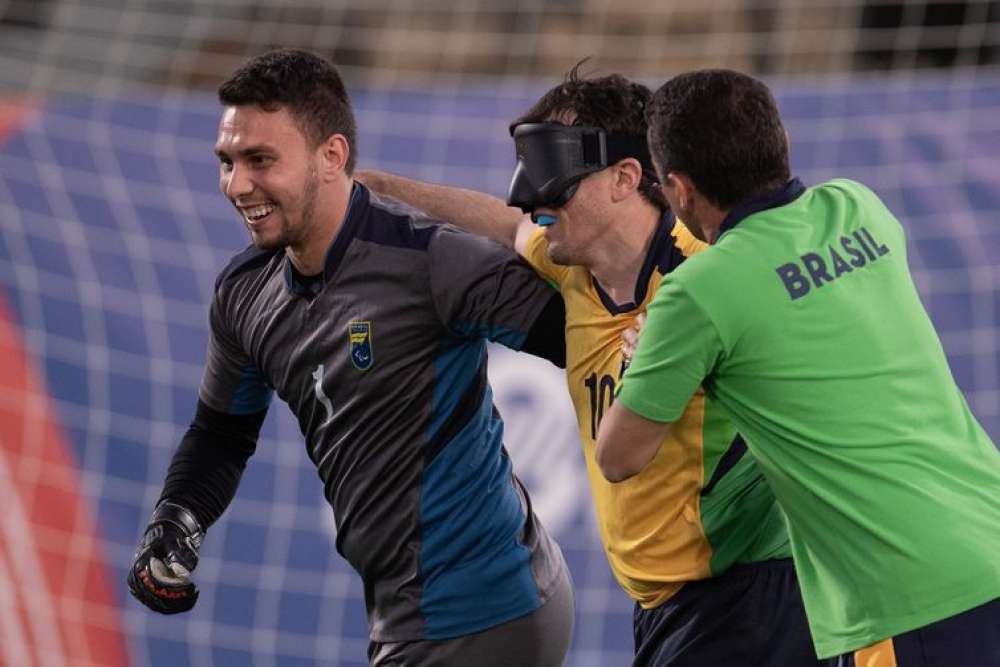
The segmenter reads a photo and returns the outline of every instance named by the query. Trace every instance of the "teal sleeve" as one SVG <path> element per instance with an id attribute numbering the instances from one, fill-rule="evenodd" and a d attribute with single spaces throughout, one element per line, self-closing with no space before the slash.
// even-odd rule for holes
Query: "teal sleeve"
<path id="1" fill-rule="evenodd" d="M 711 320 L 683 288 L 667 276 L 648 308 L 648 316 L 633 360 L 621 381 L 617 399 L 633 412 L 653 421 L 672 422 L 678 420 L 692 396 L 716 364 L 723 351 L 719 335 Z"/>

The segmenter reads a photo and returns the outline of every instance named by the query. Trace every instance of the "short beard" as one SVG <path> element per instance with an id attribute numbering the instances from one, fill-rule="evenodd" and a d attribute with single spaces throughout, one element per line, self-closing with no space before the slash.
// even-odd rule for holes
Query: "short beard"
<path id="1" fill-rule="evenodd" d="M 299 229 L 300 236 L 297 240 L 301 242 L 310 233 L 315 212 L 319 184 L 318 181 L 318 175 L 314 167 L 310 170 L 308 178 L 303 190 L 302 197 L 303 204 Z"/>
<path id="2" fill-rule="evenodd" d="M 300 246 L 307 239 L 311 231 L 313 217 L 315 213 L 318 188 L 318 175 L 314 169 L 309 174 L 301 195 L 302 206 L 299 225 L 293 230 L 289 229 L 287 217 L 284 226 L 275 240 L 267 242 L 260 240 L 254 239 L 254 244 L 258 249 L 267 250 L 283 249 L 289 246 Z"/>

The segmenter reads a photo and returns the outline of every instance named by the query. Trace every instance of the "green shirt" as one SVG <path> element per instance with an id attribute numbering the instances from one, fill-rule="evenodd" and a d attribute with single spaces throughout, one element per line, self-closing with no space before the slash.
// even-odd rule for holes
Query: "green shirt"
<path id="1" fill-rule="evenodd" d="M 655 421 L 675 421 L 699 385 L 731 415 L 787 515 L 791 545 L 818 656 L 836 656 L 964 611 L 1000 596 L 1000 453 L 972 415 L 949 370 L 942 347 L 911 281 L 902 227 L 869 189 L 851 181 L 837 180 L 804 190 L 797 180 L 768 200 L 731 214 L 715 247 L 690 259 L 666 277 L 652 304 L 634 361 L 622 381 L 619 400 L 632 411 Z"/>

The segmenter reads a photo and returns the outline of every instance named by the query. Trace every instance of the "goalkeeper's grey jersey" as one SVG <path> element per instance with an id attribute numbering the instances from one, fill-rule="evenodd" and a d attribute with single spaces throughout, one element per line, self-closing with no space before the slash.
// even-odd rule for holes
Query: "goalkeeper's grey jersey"
<path id="1" fill-rule="evenodd" d="M 234 258 L 218 278 L 212 307 L 210 346 L 200 397 L 209 407 L 234 415 L 265 410 L 273 391 L 293 409 L 335 515 L 338 550 L 363 578 L 371 638 L 382 642 L 448 638 L 473 633 L 532 612 L 546 600 L 564 564 L 560 551 L 537 520 L 502 444 L 503 424 L 493 404 L 486 373 L 486 338 L 519 350 L 533 322 L 554 292 L 511 252 L 496 243 L 423 219 L 413 210 L 356 185 L 344 224 L 328 251 L 321 280 L 308 282 L 298 278 L 284 252 L 249 249 Z"/>

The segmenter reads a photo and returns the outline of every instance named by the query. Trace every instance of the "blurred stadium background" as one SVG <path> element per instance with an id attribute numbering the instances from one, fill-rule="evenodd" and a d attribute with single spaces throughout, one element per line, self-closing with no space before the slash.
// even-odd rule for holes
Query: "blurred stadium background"
<path id="1" fill-rule="evenodd" d="M 0 514 L 0 665 L 255 665 L 364 665 L 366 633 L 360 585 L 333 549 L 333 521 L 288 409 L 276 404 L 234 504 L 209 533 L 198 574 L 203 596 L 193 613 L 179 617 L 154 616 L 129 598 L 122 582 L 136 541 L 156 498 L 171 454 L 192 413 L 206 340 L 206 309 L 216 271 L 246 242 L 241 227 L 216 189 L 214 87 L 245 57 L 276 45 L 310 47 L 339 63 L 354 98 L 360 129 L 359 164 L 503 194 L 514 161 L 506 124 L 585 55 L 594 73 L 620 71 L 656 86 L 672 73 L 702 66 L 736 67 L 761 75 L 775 88 L 791 134 L 794 170 L 809 183 L 839 175 L 866 181 L 894 208 L 910 234 L 910 262 L 959 384 L 994 441 L 1000 434 L 1000 3 L 838 0 L 505 0 L 0 0 L 0 484 L 5 489 Z M 491 368 L 513 458 L 567 555 L 577 584 L 577 627 L 569 664 L 598 667 L 630 664 L 631 606 L 612 581 L 598 542 L 571 411 L 558 370 L 498 349 Z"/>

